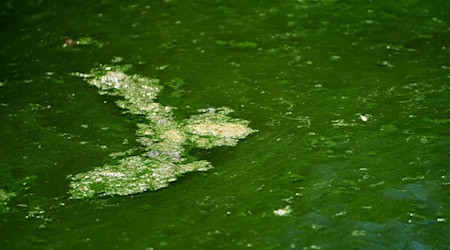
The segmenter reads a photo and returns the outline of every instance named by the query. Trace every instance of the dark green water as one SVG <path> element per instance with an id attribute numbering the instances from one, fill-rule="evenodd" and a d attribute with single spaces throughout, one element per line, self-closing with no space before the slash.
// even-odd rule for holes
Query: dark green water
<path id="1" fill-rule="evenodd" d="M 320 0 L 279 1 L 117 1 L 75 1 L 19 0 L 0 3 L 0 83 L 0 189 L 16 194 L 0 209 L 0 249 L 448 249 L 450 245 L 449 206 L 450 120 L 450 32 L 449 28 L 450 0 L 355 1 Z M 120 57 L 122 64 L 132 64 L 132 72 L 168 83 L 158 101 L 177 108 L 176 117 L 186 118 L 199 108 L 227 106 L 235 110 L 234 116 L 251 121 L 251 127 L 260 130 L 235 146 L 193 151 L 192 155 L 212 162 L 215 168 L 204 173 L 190 173 L 162 190 L 129 196 L 79 200 L 70 200 L 68 175 L 88 171 L 111 160 L 109 154 L 137 147 L 135 132 L 139 118 L 125 114 L 113 103 L 117 98 L 98 95 L 97 90 L 70 73 L 87 72 L 101 64 L 108 64 Z M 68 36 L 84 44 L 62 47 Z M 174 78 L 181 78 L 186 84 L 178 88 L 169 83 Z M 276 215 L 280 208 L 288 212 L 285 216 Z"/>

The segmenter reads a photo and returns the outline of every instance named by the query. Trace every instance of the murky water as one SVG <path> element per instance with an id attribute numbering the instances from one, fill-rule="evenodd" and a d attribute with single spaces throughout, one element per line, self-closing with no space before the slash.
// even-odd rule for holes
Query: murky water
<path id="1" fill-rule="evenodd" d="M 69 1 L 21 0 L 0 3 L 0 59 L 0 130 L 2 141 L 0 145 L 0 249 L 380 249 L 447 249 L 450 245 L 449 209 L 450 111 L 449 1 L 335 1 L 331 0 L 271 1 L 102 1 Z M 250 127 L 259 130 L 235 146 L 190 150 L 189 158 L 210 161 L 214 168 L 205 172 L 187 174 L 164 189 L 132 195 L 70 200 L 68 177 L 113 162 L 110 154 L 139 148 L 135 133 L 137 124 L 143 121 L 141 117 L 123 113 L 115 104 L 117 97 L 101 95 L 73 72 L 87 73 L 101 65 L 132 65 L 130 73 L 160 80 L 164 88 L 157 100 L 161 105 L 176 107 L 174 114 L 180 122 L 203 108 L 231 107 L 234 111 L 233 117 L 250 121 Z"/>

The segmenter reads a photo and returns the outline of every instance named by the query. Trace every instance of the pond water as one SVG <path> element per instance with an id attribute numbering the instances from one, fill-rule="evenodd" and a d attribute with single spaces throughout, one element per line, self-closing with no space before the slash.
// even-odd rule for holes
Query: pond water
<path id="1" fill-rule="evenodd" d="M 19 0 L 0 2 L 1 48 L 0 93 L 0 249 L 379 249 L 448 249 L 450 245 L 449 205 L 450 164 L 450 28 L 449 24 L 450 0 L 348 1 L 331 0 L 247 1 L 115 0 L 91 1 Z M 256 131 L 235 145 L 206 149 L 188 148 L 186 158 L 210 161 L 213 168 L 207 171 L 188 173 L 163 189 L 121 196 L 95 196 L 88 199 L 73 199 L 70 194 L 71 177 L 114 162 L 111 153 L 139 151 L 142 145 L 137 141 L 136 126 L 144 121 L 142 117 L 123 112 L 115 103 L 121 97 L 104 95 L 73 73 L 84 74 L 95 68 L 111 65 L 131 65 L 127 73 L 158 80 L 163 88 L 156 102 L 173 108 L 174 119 L 181 122 L 203 108 L 212 110 L 227 106 L 235 111 L 229 116 L 251 122 L 249 126 Z"/>

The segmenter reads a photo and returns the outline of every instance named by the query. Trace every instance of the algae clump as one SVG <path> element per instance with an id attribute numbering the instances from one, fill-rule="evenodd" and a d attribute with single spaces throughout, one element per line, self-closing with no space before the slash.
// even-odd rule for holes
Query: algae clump
<path id="1" fill-rule="evenodd" d="M 8 211 L 9 210 L 8 203 L 9 199 L 14 196 L 15 196 L 15 193 L 10 193 L 2 189 L 0 189 L 0 214 Z"/>
<path id="2" fill-rule="evenodd" d="M 162 87 L 157 79 L 149 79 L 141 76 L 126 74 L 127 66 L 107 66 L 94 70 L 89 74 L 74 73 L 76 75 L 82 77 L 90 84 L 96 86 L 101 94 L 105 94 L 122 97 L 117 102 L 118 106 L 132 114 L 145 117 L 146 122 L 138 124 L 136 133 L 138 137 L 138 141 L 144 150 L 142 154 L 123 158 L 114 164 L 109 164 L 95 168 L 90 171 L 69 176 L 71 189 L 70 193 L 73 198 L 90 198 L 95 196 L 126 195 L 144 192 L 150 190 L 157 190 L 165 187 L 185 173 L 196 171 L 206 171 L 212 167 L 210 162 L 202 160 L 196 161 L 188 161 L 186 157 L 188 148 L 197 147 L 206 149 L 218 146 L 232 146 L 255 131 L 248 126 L 248 121 L 228 116 L 234 111 L 228 108 L 212 108 L 199 110 L 199 114 L 194 115 L 187 119 L 180 121 L 175 120 L 170 106 L 165 106 L 155 101 Z"/>

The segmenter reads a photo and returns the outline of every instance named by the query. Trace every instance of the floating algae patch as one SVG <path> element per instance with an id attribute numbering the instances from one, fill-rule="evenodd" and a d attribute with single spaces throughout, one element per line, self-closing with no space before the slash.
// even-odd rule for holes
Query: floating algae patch
<path id="1" fill-rule="evenodd" d="M 233 119 L 227 115 L 233 112 L 230 108 L 225 108 L 213 109 L 209 109 L 199 110 L 202 114 L 191 116 L 187 121 L 187 125 L 185 126 L 185 130 L 193 144 L 200 148 L 211 148 L 217 146 L 235 146 L 240 138 L 244 138 L 254 131 L 247 126 L 249 122 L 241 119 Z"/>
<path id="2" fill-rule="evenodd" d="M 144 153 L 123 158 L 115 164 L 110 164 L 95 168 L 90 171 L 70 176 L 71 181 L 71 194 L 73 198 L 88 198 L 97 195 L 101 196 L 114 195 L 126 195 L 164 188 L 171 182 L 176 180 L 178 176 L 195 171 L 206 171 L 212 167 L 208 161 L 201 161 L 188 162 L 186 158 L 186 148 L 198 147 L 207 149 L 217 146 L 235 146 L 237 142 L 255 131 L 248 126 L 249 122 L 241 119 L 228 117 L 232 110 L 228 108 L 208 109 L 199 110 L 199 114 L 182 121 L 175 120 L 172 112 L 173 108 L 168 106 L 164 106 L 155 101 L 159 92 L 162 88 L 158 80 L 135 75 L 129 75 L 124 72 L 129 67 L 123 66 L 108 66 L 94 70 L 89 74 L 75 73 L 75 75 L 82 77 L 90 84 L 95 86 L 99 89 L 101 94 L 105 94 L 123 97 L 117 101 L 117 105 L 131 114 L 140 115 L 146 117 L 146 123 L 138 124 L 136 133 L 138 137 L 138 141 L 144 149 Z"/>
<path id="3" fill-rule="evenodd" d="M 2 189 L 0 189 L 0 214 L 8 211 L 9 210 L 8 205 L 8 203 L 9 199 L 15 195 L 14 193 L 9 193 Z"/>

